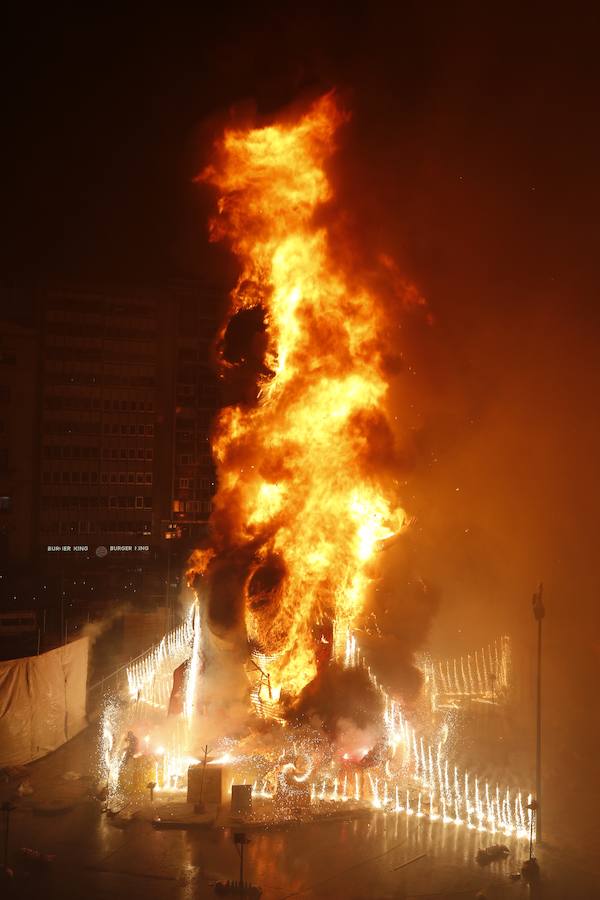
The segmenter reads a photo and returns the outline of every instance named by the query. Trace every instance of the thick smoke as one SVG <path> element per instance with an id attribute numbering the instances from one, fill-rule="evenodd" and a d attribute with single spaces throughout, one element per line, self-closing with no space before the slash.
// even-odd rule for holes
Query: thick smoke
<path id="1" fill-rule="evenodd" d="M 244 587 L 248 570 L 254 556 L 253 547 L 241 547 L 223 551 L 210 562 L 204 580 L 205 584 L 204 599 L 207 611 L 207 623 L 211 631 L 222 638 L 235 631 L 243 620 L 244 606 Z"/>
<path id="2" fill-rule="evenodd" d="M 101 619 L 89 622 L 85 624 L 81 632 L 81 637 L 88 638 L 91 647 L 114 626 L 116 622 L 133 610 L 132 603 L 126 602 L 111 609 L 109 613 Z"/>
<path id="3" fill-rule="evenodd" d="M 417 666 L 416 653 L 426 646 L 431 626 L 441 602 L 440 590 L 422 579 L 412 557 L 414 544 L 419 537 L 410 531 L 384 553 L 381 563 L 382 575 L 370 595 L 364 629 L 358 636 L 358 641 L 378 679 L 394 694 L 410 705 L 418 699 L 423 679 L 421 669 Z M 414 522 L 412 527 L 415 531 L 419 526 Z"/>
<path id="4" fill-rule="evenodd" d="M 193 725 L 196 748 L 224 736 L 239 738 L 247 732 L 250 718 L 248 702 L 248 680 L 245 673 L 246 652 L 245 643 L 235 632 L 230 632 L 227 639 L 220 638 L 208 629 L 203 632 L 202 653 L 202 664 L 196 700 L 202 714 L 194 717 Z"/>
<path id="5" fill-rule="evenodd" d="M 364 747 L 363 757 L 380 739 L 383 717 L 383 701 L 380 693 L 371 682 L 366 671 L 362 669 L 346 669 L 334 663 L 321 667 L 317 676 L 301 693 L 288 714 L 288 720 L 295 725 L 308 724 L 324 733 L 343 752 L 354 754 Z"/>
<path id="6" fill-rule="evenodd" d="M 243 285 L 244 296 L 252 295 L 251 299 L 257 303 L 239 311 L 229 319 L 224 331 L 217 342 L 216 353 L 220 371 L 225 405 L 240 404 L 244 406 L 254 405 L 258 398 L 258 381 L 273 375 L 265 362 L 268 340 L 267 326 L 264 309 L 260 302 L 257 286 Z"/>

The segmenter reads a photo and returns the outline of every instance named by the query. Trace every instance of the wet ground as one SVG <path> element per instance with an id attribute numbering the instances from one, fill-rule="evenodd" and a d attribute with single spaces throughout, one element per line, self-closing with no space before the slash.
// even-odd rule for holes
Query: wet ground
<path id="1" fill-rule="evenodd" d="M 15 873 L 5 896 L 52 898 L 121 898 L 151 900 L 215 897 L 211 883 L 218 879 L 235 878 L 239 872 L 239 861 L 230 829 L 154 830 L 148 820 L 118 824 L 101 812 L 101 803 L 93 798 L 95 766 L 94 726 L 66 746 L 0 786 L 1 801 L 11 798 L 16 807 L 10 817 L 9 862 Z M 600 861 L 597 857 L 580 864 L 551 846 L 538 849 L 543 878 L 536 892 L 509 877 L 527 854 L 527 843 L 512 841 L 509 859 L 482 867 L 474 860 L 478 847 L 490 842 L 488 836 L 467 829 L 399 814 L 374 813 L 367 816 L 248 831 L 251 842 L 247 849 L 247 876 L 262 887 L 264 900 L 285 900 L 292 897 L 342 898 L 352 900 L 395 898 L 427 898 L 476 897 L 479 890 L 488 898 L 526 898 L 534 896 L 550 900 L 574 900 L 600 897 Z M 56 855 L 52 863 L 41 872 L 31 874 L 19 856 L 22 846 Z"/>

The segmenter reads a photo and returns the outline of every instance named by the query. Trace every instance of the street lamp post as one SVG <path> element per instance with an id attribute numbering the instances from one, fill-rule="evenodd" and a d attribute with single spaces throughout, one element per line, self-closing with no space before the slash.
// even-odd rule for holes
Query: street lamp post
<path id="1" fill-rule="evenodd" d="M 537 691 L 536 714 L 537 725 L 536 732 L 536 841 L 541 842 L 542 838 L 542 795 L 541 772 L 541 671 L 542 649 L 542 623 L 545 613 L 542 597 L 543 591 L 543 586 L 540 582 L 537 592 L 533 594 L 532 603 L 534 617 L 538 624 L 537 665 Z"/>
<path id="2" fill-rule="evenodd" d="M 166 595 L 167 617 L 167 625 L 168 629 L 173 628 L 173 622 L 171 612 L 171 552 L 171 541 L 173 538 L 173 525 L 169 524 L 169 539 L 167 543 L 167 572 Z"/>
<path id="3" fill-rule="evenodd" d="M 536 800 L 531 800 L 527 807 L 532 813 L 530 820 L 529 848 L 529 857 L 530 863 L 534 857 L 533 856 L 533 833 L 535 814 L 538 808 Z"/>

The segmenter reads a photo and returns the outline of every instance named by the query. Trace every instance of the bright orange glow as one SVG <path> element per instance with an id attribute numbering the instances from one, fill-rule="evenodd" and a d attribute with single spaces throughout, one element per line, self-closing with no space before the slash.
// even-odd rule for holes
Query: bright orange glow
<path id="1" fill-rule="evenodd" d="M 261 306 L 266 324 L 265 366 L 259 378 L 259 399 L 255 405 L 226 407 L 219 415 L 213 439 L 219 486 L 213 508 L 217 550 L 253 545 L 257 548 L 246 584 L 246 629 L 267 658 L 273 686 L 294 697 L 316 674 L 319 627 L 335 625 L 338 643 L 358 621 L 374 571 L 374 556 L 402 527 L 406 516 L 398 503 L 396 483 L 372 462 L 371 435 L 390 432 L 386 415 L 387 382 L 383 357 L 386 320 L 377 296 L 331 259 L 328 231 L 314 216 L 333 196 L 326 166 L 335 149 L 335 133 L 346 117 L 331 93 L 319 99 L 303 117 L 259 128 L 225 131 L 214 162 L 200 177 L 217 189 L 219 214 L 212 226 L 213 238 L 226 238 L 242 267 L 221 337 L 236 312 Z M 275 582 L 252 581 L 263 565 L 276 568 Z M 205 568 L 207 558 L 196 560 Z"/>

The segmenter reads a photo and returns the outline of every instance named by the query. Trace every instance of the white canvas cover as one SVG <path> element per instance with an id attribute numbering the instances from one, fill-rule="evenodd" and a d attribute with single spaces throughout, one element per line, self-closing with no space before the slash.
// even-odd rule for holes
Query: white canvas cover
<path id="1" fill-rule="evenodd" d="M 85 714 L 89 642 L 86 637 L 43 654 L 0 663 L 0 767 L 26 764 L 56 749 L 86 726 Z"/>

